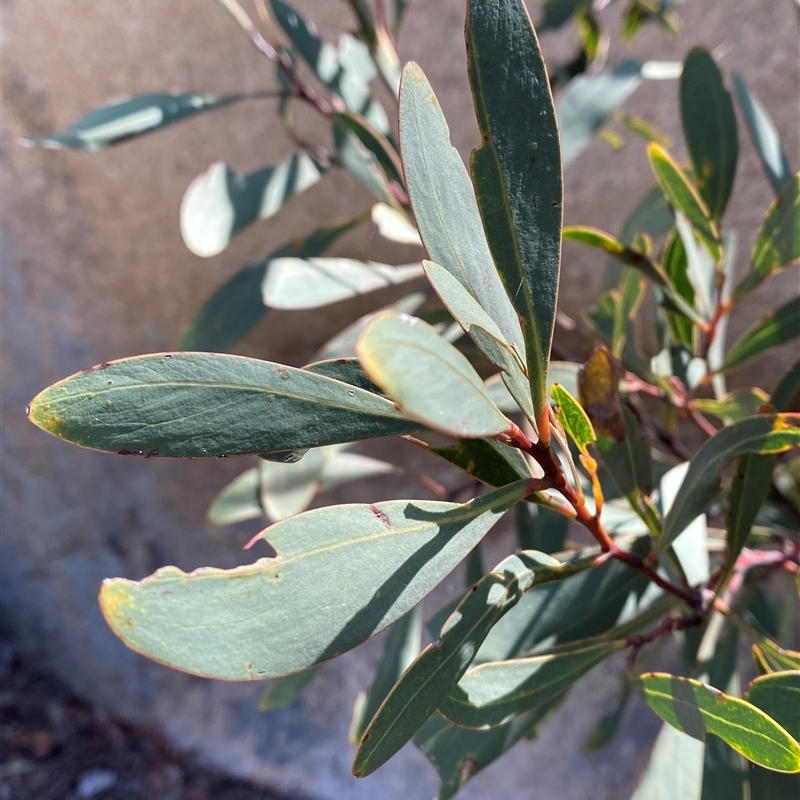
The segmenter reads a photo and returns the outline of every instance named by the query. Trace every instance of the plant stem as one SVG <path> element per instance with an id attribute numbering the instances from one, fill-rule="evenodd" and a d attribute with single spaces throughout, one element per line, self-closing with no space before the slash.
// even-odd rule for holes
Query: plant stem
<path id="1" fill-rule="evenodd" d="M 632 647 L 626 662 L 626 671 L 631 672 L 640 651 L 645 645 L 653 642 L 665 634 L 700 625 L 704 616 L 697 611 L 691 615 L 686 617 L 668 617 L 649 633 L 629 636 L 625 641 L 626 645 Z"/>

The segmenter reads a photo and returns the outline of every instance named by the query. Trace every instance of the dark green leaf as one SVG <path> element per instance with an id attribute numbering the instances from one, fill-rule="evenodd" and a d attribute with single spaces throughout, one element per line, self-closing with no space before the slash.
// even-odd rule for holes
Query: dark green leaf
<path id="1" fill-rule="evenodd" d="M 756 707 L 745 701 L 725 694 L 701 682 L 663 673 L 649 673 L 641 676 L 641 688 L 648 705 L 669 724 L 697 739 L 704 741 L 708 733 L 715 734 L 752 762 L 780 772 L 800 772 L 800 745 L 784 729 Z"/>
<path id="2" fill-rule="evenodd" d="M 539 707 L 558 697 L 587 672 L 614 652 L 626 646 L 624 641 L 602 643 L 556 653 L 504 661 L 484 663 L 468 670 L 438 708 L 445 718 L 462 727 L 481 729 L 504 724 L 519 714 Z"/>
<path id="3" fill-rule="evenodd" d="M 347 358 L 335 358 L 313 362 L 303 367 L 304 370 L 340 381 L 375 394 L 382 394 L 381 390 L 372 382 L 364 372 L 357 358 L 351 357 Z"/>
<path id="4" fill-rule="evenodd" d="M 297 673 L 272 680 L 259 701 L 258 707 L 259 711 L 269 711 L 284 707 L 295 701 L 310 684 L 322 668 L 322 664 Z"/>
<path id="5" fill-rule="evenodd" d="M 226 248 L 231 239 L 245 228 L 258 220 L 271 217 L 293 196 L 315 184 L 327 169 L 304 153 L 291 153 L 278 166 L 270 166 L 248 174 L 235 173 L 225 162 L 216 162 L 190 184 L 183 198 L 180 215 L 181 230 L 185 244 L 196 255 L 207 257 L 219 254 Z"/>
<path id="6" fill-rule="evenodd" d="M 360 740 L 368 723 L 371 721 L 386 697 L 409 666 L 419 654 L 421 643 L 422 621 L 422 608 L 421 604 L 392 625 L 387 635 L 382 658 L 376 677 L 368 694 L 358 710 L 358 718 L 354 719 L 351 729 L 351 738 L 355 744 Z"/>
<path id="7" fill-rule="evenodd" d="M 413 317 L 385 312 L 366 324 L 357 345 L 360 360 L 368 376 L 409 414 L 435 429 L 461 438 L 484 438 L 508 431 L 512 424 L 497 408 L 486 391 L 483 383 L 468 360 L 425 322 Z"/>
<path id="8" fill-rule="evenodd" d="M 699 190 L 714 219 L 720 220 L 728 203 L 733 185 L 738 157 L 737 125 L 731 96 L 724 85 L 721 73 L 712 55 L 702 48 L 693 48 L 685 59 L 680 81 L 680 100 L 682 124 L 687 145 L 692 161 Z"/>
<path id="9" fill-rule="evenodd" d="M 568 21 L 573 14 L 580 9 L 589 4 L 589 0 L 544 0 L 542 7 L 542 20 L 537 24 L 537 28 L 541 31 L 558 28 Z"/>
<path id="10" fill-rule="evenodd" d="M 556 108 L 561 140 L 563 162 L 566 167 L 579 156 L 612 113 L 629 98 L 642 81 L 642 63 L 635 60 L 627 60 L 610 70 L 590 75 L 581 75 L 570 81 L 558 97 Z"/>
<path id="11" fill-rule="evenodd" d="M 694 289 L 688 275 L 688 264 L 686 251 L 681 236 L 676 232 L 669 238 L 663 254 L 663 267 L 677 291 L 690 307 L 694 309 L 695 295 Z M 689 319 L 668 311 L 669 324 L 676 341 L 689 349 L 694 349 L 694 327 Z"/>
<path id="12" fill-rule="evenodd" d="M 695 188 L 687 179 L 682 171 L 665 150 L 655 143 L 648 145 L 648 153 L 653 171 L 659 184 L 675 209 L 683 214 L 699 234 L 715 261 L 719 259 L 720 253 L 718 230 L 705 203 Z"/>
<path id="13" fill-rule="evenodd" d="M 517 450 L 492 439 L 459 439 L 455 445 L 447 446 L 429 446 L 432 452 L 468 473 L 479 480 L 491 486 L 502 486 L 520 479 L 530 477 L 530 471 L 523 455 Z"/>
<path id="14" fill-rule="evenodd" d="M 720 368 L 720 372 L 726 372 L 747 362 L 770 349 L 800 336 L 800 298 L 795 298 L 755 323 L 729 350 L 724 363 Z"/>
<path id="15" fill-rule="evenodd" d="M 493 265 L 492 258 L 484 233 L 472 183 L 460 156 L 450 143 L 450 133 L 439 103 L 421 69 L 412 62 L 404 70 L 400 96 L 400 137 L 404 168 L 410 196 L 419 231 L 430 259 L 445 268 L 464 286 L 502 331 L 505 340 L 523 354 L 524 343 L 519 320 Z"/>
<path id="16" fill-rule="evenodd" d="M 107 363 L 65 379 L 40 393 L 30 404 L 30 420 L 50 433 L 82 446 L 124 454 L 169 457 L 198 457 L 267 453 L 419 431 L 421 425 L 400 413 L 389 400 L 349 385 L 302 370 L 258 360 L 218 354 L 180 353 L 142 356 Z"/>
<path id="17" fill-rule="evenodd" d="M 793 364 L 793 365 L 782 377 L 773 391 L 771 402 L 778 411 L 800 411 L 800 359 Z"/>
<path id="18" fill-rule="evenodd" d="M 335 506 L 309 511 L 273 525 L 261 534 L 279 554 L 232 570 L 204 568 L 188 574 L 174 567 L 165 567 L 140 583 L 117 578 L 104 582 L 100 597 L 101 608 L 112 629 L 129 647 L 156 660 L 192 674 L 232 680 L 248 680 L 275 677 L 303 670 L 351 649 L 406 614 L 466 556 L 507 509 L 527 492 L 526 481 L 483 495 L 465 505 L 428 501 L 390 501 L 377 504 Z"/>
<path id="19" fill-rule="evenodd" d="M 797 174 L 785 183 L 779 195 L 769 208 L 756 240 L 751 260 L 751 271 L 734 291 L 734 298 L 739 299 L 758 285 L 769 276 L 776 273 L 784 268 L 800 262 L 800 174 Z"/>
<path id="20" fill-rule="evenodd" d="M 800 415 L 779 414 L 747 418 L 721 430 L 702 446 L 691 463 L 674 503 L 665 519 L 663 534 L 656 544 L 656 553 L 662 553 L 692 521 L 697 516 L 702 513 L 719 492 L 721 468 L 735 458 L 748 453 L 777 454 L 800 444 Z"/>
<path id="21" fill-rule="evenodd" d="M 395 205 L 396 201 L 390 183 L 378 160 L 373 153 L 350 128 L 343 123 L 337 116 L 332 123 L 332 133 L 340 164 L 357 180 L 380 201 L 390 205 Z"/>
<path id="22" fill-rule="evenodd" d="M 539 506 L 528 503 L 520 503 L 515 508 L 515 513 L 518 548 L 525 550 L 537 550 L 550 554 L 560 552 L 564 549 L 569 521 L 567 517 L 544 506 Z"/>
<path id="23" fill-rule="evenodd" d="M 554 324 L 559 280 L 563 194 L 559 137 L 548 79 L 536 36 L 522 0 L 469 0 L 466 29 L 470 83 L 483 144 L 472 153 L 472 170 L 479 207 L 495 265 L 522 322 L 528 376 L 537 424 L 546 431 L 548 365 Z"/>
<path id="24" fill-rule="evenodd" d="M 370 774 L 389 759 L 417 732 L 463 675 L 486 636 L 499 619 L 534 585 L 554 581 L 592 566 L 592 558 L 580 562 L 563 564 L 543 553 L 523 552 L 506 559 L 473 587 L 442 627 L 437 643 L 426 648 L 408 669 L 392 690 L 364 732 L 353 762 L 353 773 L 359 777 Z"/>
<path id="25" fill-rule="evenodd" d="M 796 739 L 800 739 L 800 670 L 776 672 L 759 677 L 750 683 L 745 694 L 746 700 L 760 709 L 777 722 L 790 734 Z"/>
<path id="26" fill-rule="evenodd" d="M 96 151 L 154 131 L 197 114 L 244 100 L 262 98 L 264 93 L 247 93 L 228 95 L 217 95 L 201 93 L 169 94 L 155 92 L 115 101 L 93 111 L 78 120 L 61 133 L 27 137 L 22 141 L 26 144 L 56 149 L 63 148 Z"/>
<path id="27" fill-rule="evenodd" d="M 402 168 L 398 154 L 386 137 L 361 115 L 351 111 L 337 114 L 334 119 L 335 123 L 354 134 L 367 149 L 372 153 L 388 179 L 396 183 L 398 187 L 404 187 Z"/>
<path id="28" fill-rule="evenodd" d="M 748 130 L 756 148 L 763 167 L 773 186 L 775 193 L 779 194 L 787 183 L 792 179 L 792 171 L 787 158 L 782 149 L 778 133 L 771 119 L 757 98 L 747 87 L 741 76 L 734 73 L 733 82 L 739 104 L 744 115 Z"/>
<path id="29" fill-rule="evenodd" d="M 177 347 L 182 350 L 223 351 L 231 349 L 242 337 L 246 335 L 267 312 L 261 298 L 261 288 L 270 260 L 284 256 L 310 257 L 320 255 L 341 236 L 363 221 L 363 214 L 341 222 L 337 222 L 316 230 L 305 238 L 293 241 L 280 247 L 264 258 L 247 266 L 233 276 L 209 298 L 181 337 Z"/>

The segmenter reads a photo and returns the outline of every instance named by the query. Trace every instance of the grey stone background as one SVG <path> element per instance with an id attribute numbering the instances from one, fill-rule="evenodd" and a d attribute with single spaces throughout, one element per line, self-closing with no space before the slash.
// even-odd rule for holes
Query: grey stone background
<path id="1" fill-rule="evenodd" d="M 219 257 L 204 261 L 185 250 L 178 229 L 178 207 L 187 184 L 217 158 L 244 172 L 278 160 L 289 146 L 267 103 L 241 104 L 96 155 L 20 148 L 20 136 L 60 129 L 88 110 L 116 96 L 161 90 L 236 91 L 270 87 L 273 72 L 212 0 L 95 3 L 88 0 L 2 0 L 2 224 L 2 559 L 0 565 L 2 620 L 28 654 L 109 711 L 158 726 L 179 746 L 198 750 L 204 759 L 282 789 L 322 800 L 352 798 L 426 800 L 434 794 L 436 777 L 421 755 L 410 747 L 372 778 L 359 782 L 350 777 L 346 731 L 353 698 L 368 683 L 381 647 L 378 640 L 332 664 L 293 707 L 267 716 L 254 711 L 261 687 L 208 682 L 175 673 L 128 652 L 104 626 L 94 596 L 104 576 L 142 577 L 162 564 L 232 566 L 244 560 L 240 547 L 252 530 L 215 530 L 205 520 L 205 507 L 213 494 L 249 463 L 147 462 L 79 450 L 45 435 L 25 421 L 24 406 L 44 385 L 101 360 L 169 348 L 205 298 L 238 267 L 328 218 L 361 210 L 369 199 L 347 176 L 329 176 L 274 218 L 248 229 Z M 658 722 L 635 704 L 613 749 L 588 756 L 579 749 L 598 717 L 614 703 L 615 671 L 603 667 L 580 685 L 535 742 L 525 743 L 471 783 L 463 798 L 493 798 L 498 781 L 519 788 L 530 798 L 548 798 L 556 785 L 563 798 L 626 798 Z M 719 50 L 724 70 L 741 72 L 769 110 L 795 163 L 799 147 L 797 9 L 791 0 L 691 0 L 682 7 L 683 33 L 671 41 L 654 27 L 612 50 L 612 65 L 626 57 L 678 59 L 695 43 Z M 441 99 L 458 148 L 465 155 L 477 139 L 465 73 L 462 0 L 412 1 L 400 47 L 402 58 L 420 61 Z M 621 152 L 596 141 L 568 170 L 566 182 L 566 219 L 615 231 L 649 182 L 643 143 L 630 137 Z M 300 365 L 339 327 L 375 303 L 364 298 L 309 316 L 273 312 L 239 348 L 239 352 Z M 734 199 L 725 222 L 740 232 L 738 268 L 742 272 L 771 193 L 748 139 L 743 135 Z M 604 264 L 586 250 L 566 249 L 561 307 L 571 315 L 595 297 Z M 680 141 L 675 82 L 644 85 L 625 108 L 645 116 Z M 731 327 L 733 337 L 774 303 L 798 291 L 796 270 L 761 287 Z M 335 247 L 334 253 L 401 262 L 410 254 L 390 248 L 366 225 Z M 342 2 L 297 0 L 296 6 L 332 36 L 347 15 Z M 419 493 L 417 486 L 377 481 L 348 491 L 351 501 Z M 768 390 L 792 353 L 787 347 L 760 361 L 747 375 Z M 547 53 L 565 55 L 573 48 L 570 31 L 543 37 Z M 457 576 L 441 586 L 438 599 L 459 589 Z M 386 455 L 398 444 L 372 446 Z M 500 558 L 502 534 L 491 545 Z M 529 3 L 535 20 L 540 3 Z"/>

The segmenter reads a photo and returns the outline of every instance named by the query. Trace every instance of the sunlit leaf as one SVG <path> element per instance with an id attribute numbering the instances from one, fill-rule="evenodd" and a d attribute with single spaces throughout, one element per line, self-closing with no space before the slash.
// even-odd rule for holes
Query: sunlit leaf
<path id="1" fill-rule="evenodd" d="M 468 360 L 426 323 L 416 318 L 385 312 L 367 323 L 358 342 L 357 348 L 360 360 L 369 377 L 409 414 L 435 429 L 461 438 L 483 438 L 508 431 L 512 424 L 496 407 L 486 391 L 483 383 Z"/>
<path id="2" fill-rule="evenodd" d="M 693 401 L 695 407 L 703 413 L 718 417 L 727 423 L 737 422 L 747 417 L 757 415 L 761 407 L 771 401 L 768 395 L 762 390 L 756 387 L 735 390 L 717 399 L 699 398 Z"/>
<path id="3" fill-rule="evenodd" d="M 443 446 L 429 446 L 432 452 L 486 484 L 499 487 L 523 478 L 529 478 L 531 474 L 524 456 L 520 451 L 492 439 L 459 439 L 455 445 Z"/>
<path id="4" fill-rule="evenodd" d="M 701 796 L 704 755 L 704 744 L 696 740 L 670 725 L 664 723 L 656 740 L 646 769 L 641 777 L 631 800 L 700 800 Z"/>
<path id="5" fill-rule="evenodd" d="M 419 234 L 416 228 L 408 219 L 404 212 L 384 203 L 377 203 L 372 207 L 371 214 L 372 221 L 376 225 L 381 236 L 389 240 L 403 244 L 418 245 L 422 244 Z"/>
<path id="6" fill-rule="evenodd" d="M 142 356 L 111 362 L 68 378 L 44 390 L 29 405 L 30 420 L 48 432 L 82 446 L 123 454 L 168 457 L 196 457 L 267 453 L 419 431 L 422 426 L 399 412 L 389 400 L 350 385 L 306 371 L 258 360 L 218 354 L 179 353 Z"/>
<path id="7" fill-rule="evenodd" d="M 579 450 L 585 451 L 588 445 L 596 441 L 596 435 L 591 422 L 585 411 L 570 393 L 560 384 L 555 384 L 551 391 L 553 399 L 557 405 L 556 413 L 566 432 L 575 443 Z"/>
<path id="8" fill-rule="evenodd" d="M 534 31 L 522 0 L 469 0 L 466 31 L 470 84 L 483 144 L 472 153 L 471 165 L 478 203 L 495 265 L 522 322 L 527 368 L 536 420 L 541 436 L 547 429 L 547 373 L 555 316 L 559 278 L 563 192 L 559 136 L 547 73 Z"/>
<path id="9" fill-rule="evenodd" d="M 756 707 L 745 701 L 724 694 L 717 689 L 697 681 L 662 673 L 648 673 L 641 677 L 641 688 L 648 705 L 669 724 L 703 742 L 709 733 L 719 736 L 735 750 L 753 762 L 779 772 L 800 772 L 800 744 L 783 728 Z"/>
<path id="10" fill-rule="evenodd" d="M 334 124 L 354 134 L 365 148 L 374 156 L 388 180 L 392 181 L 402 188 L 404 183 L 402 168 L 398 154 L 388 139 L 365 118 L 356 112 L 351 111 L 337 114 L 334 119 Z"/>
<path id="11" fill-rule="evenodd" d="M 336 116 L 332 123 L 332 133 L 338 156 L 339 162 L 346 170 L 380 201 L 390 205 L 396 204 L 395 196 L 387 176 L 373 152 L 368 148 L 354 132 Z"/>
<path id="12" fill-rule="evenodd" d="M 40 146 L 54 149 L 65 148 L 94 151 L 146 134 L 195 115 L 241 101 L 263 97 L 264 93 L 245 93 L 229 95 L 217 95 L 202 93 L 169 94 L 163 93 L 141 95 L 112 102 L 87 114 L 60 133 L 26 137 L 22 143 L 34 146 Z"/>
<path id="13" fill-rule="evenodd" d="M 273 525 L 261 534 L 279 554 L 232 570 L 204 568 L 188 574 L 169 566 L 138 583 L 122 579 L 104 581 L 99 604 L 113 630 L 129 647 L 156 660 L 192 674 L 234 680 L 264 679 L 306 669 L 347 651 L 405 615 L 468 554 L 504 512 L 527 491 L 523 481 L 485 495 L 465 505 L 428 501 L 392 501 L 375 504 L 334 506 L 306 512 Z M 319 603 L 320 596 L 336 597 L 336 603 Z"/>
<path id="14" fill-rule="evenodd" d="M 293 196 L 315 184 L 327 168 L 304 153 L 292 153 L 276 166 L 270 166 L 248 174 L 235 173 L 225 162 L 216 162 L 190 184 L 182 201 L 180 215 L 181 232 L 186 246 L 196 255 L 207 257 L 221 253 L 235 235 L 254 222 L 274 215 Z"/>

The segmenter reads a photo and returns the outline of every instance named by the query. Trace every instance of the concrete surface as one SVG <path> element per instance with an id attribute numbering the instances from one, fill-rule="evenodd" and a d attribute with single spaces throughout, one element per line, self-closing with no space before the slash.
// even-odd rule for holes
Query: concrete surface
<path id="1" fill-rule="evenodd" d="M 288 146 L 268 103 L 241 104 L 99 154 L 27 150 L 17 145 L 21 135 L 57 130 L 111 97 L 160 90 L 236 91 L 271 86 L 272 72 L 212 0 L 98 3 L 85 0 L 2 0 L 2 15 L 2 375 L 2 617 L 22 648 L 85 695 L 113 712 L 160 726 L 173 741 L 224 768 L 320 799 L 429 800 L 436 784 L 433 771 L 412 747 L 365 782 L 350 778 L 346 732 L 352 700 L 369 679 L 381 647 L 377 641 L 331 665 L 294 707 L 265 717 L 254 710 L 260 687 L 207 682 L 171 672 L 128 652 L 103 625 L 94 597 L 103 576 L 143 577 L 161 564 L 234 566 L 253 528 L 219 531 L 205 523 L 207 500 L 249 462 L 146 462 L 83 451 L 48 437 L 24 421 L 25 403 L 44 386 L 82 367 L 117 357 L 170 348 L 203 299 L 240 265 L 327 219 L 361 209 L 368 200 L 364 192 L 344 176 L 328 177 L 273 219 L 250 228 L 219 257 L 204 261 L 188 253 L 179 236 L 177 214 L 182 194 L 193 177 L 219 158 L 241 171 L 276 162 Z M 565 799 L 626 797 L 658 724 L 636 704 L 626 718 L 626 731 L 610 750 L 587 756 L 579 748 L 598 716 L 613 703 L 614 670 L 602 669 L 583 682 L 535 742 L 525 743 L 469 785 L 463 798 L 491 798 L 499 781 L 532 799 L 550 797 L 553 785 Z M 724 69 L 741 71 L 773 117 L 796 164 L 798 149 L 797 13 L 792 0 L 689 0 L 681 10 L 685 32 L 672 42 L 654 28 L 612 51 L 613 63 L 629 56 L 677 60 L 694 43 L 720 49 Z M 439 94 L 460 151 L 466 154 L 477 138 L 464 68 L 462 0 L 412 1 L 400 54 L 421 63 Z M 642 142 L 631 138 L 619 153 L 596 141 L 570 168 L 566 182 L 566 219 L 616 231 L 645 185 L 647 169 Z M 239 352 L 300 365 L 340 326 L 374 304 L 363 299 L 308 316 L 273 312 L 239 348 Z M 743 270 L 770 193 L 749 141 L 744 135 L 734 198 L 726 222 L 740 231 L 739 270 Z M 565 253 L 562 306 L 570 314 L 590 302 L 597 292 L 604 261 L 571 247 Z M 680 138 L 675 83 L 658 83 L 639 90 L 626 107 Z M 798 288 L 796 270 L 762 287 L 731 327 L 733 337 L 769 307 Z M 400 262 L 409 254 L 391 250 L 365 225 L 336 247 L 333 253 Z M 344 18 L 344 3 L 301 1 L 296 5 L 331 33 Z M 421 490 L 379 481 L 349 491 L 350 500 L 374 500 Z M 758 383 L 769 389 L 791 354 L 786 348 L 756 364 Z M 570 32 L 544 38 L 549 52 L 570 50 Z M 459 586 L 455 578 L 440 589 L 440 598 Z M 370 448 L 384 453 L 395 444 Z"/>

